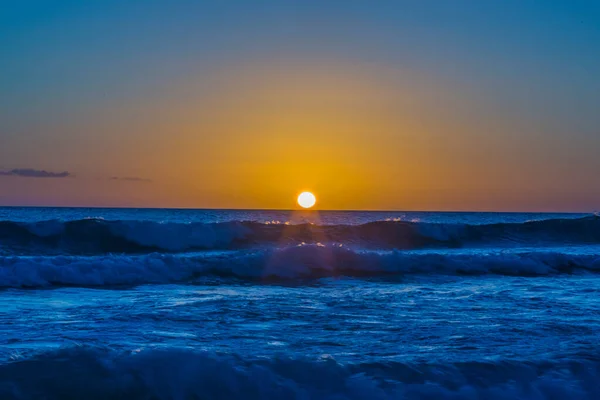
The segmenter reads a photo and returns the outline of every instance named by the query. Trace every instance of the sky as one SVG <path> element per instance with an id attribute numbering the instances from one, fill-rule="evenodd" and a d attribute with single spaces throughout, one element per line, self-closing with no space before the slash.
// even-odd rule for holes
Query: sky
<path id="1" fill-rule="evenodd" d="M 0 0 L 0 205 L 220 208 L 294 208 L 297 194 L 307 189 L 317 195 L 319 209 L 482 211 L 559 211 L 592 212 L 600 209 L 600 1 L 515 0 L 235 1 Z"/>

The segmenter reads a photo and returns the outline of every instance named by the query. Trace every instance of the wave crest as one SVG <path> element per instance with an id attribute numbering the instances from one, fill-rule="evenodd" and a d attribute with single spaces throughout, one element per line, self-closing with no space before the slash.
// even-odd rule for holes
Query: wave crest
<path id="1" fill-rule="evenodd" d="M 506 246 L 529 244 L 564 243 L 600 243 L 600 216 L 591 216 L 577 219 L 559 219 L 514 223 L 503 223 L 484 225 L 448 224 L 390 221 L 380 221 L 357 225 L 269 224 L 244 221 L 235 221 L 220 223 L 161 223 L 145 221 L 110 221 L 91 219 L 64 222 L 58 221 L 47 221 L 35 223 L 0 222 L 0 240 L 3 247 L 22 254 L 94 254 L 114 252 L 125 253 L 146 253 L 155 251 L 176 252 L 217 249 L 237 249 L 260 245 L 275 245 L 282 246 L 303 243 L 339 243 L 369 248 L 388 249 L 454 248 L 475 245 L 501 244 Z"/>
<path id="2" fill-rule="evenodd" d="M 191 282 L 200 276 L 218 276 L 252 280 L 312 279 L 326 277 L 346 276 L 357 277 L 418 274 L 441 275 L 477 275 L 494 274 L 510 276 L 543 276 L 568 273 L 600 272 L 600 254 L 570 254 L 557 251 L 487 252 L 408 252 L 396 251 L 383 253 L 352 250 L 344 247 L 310 244 L 283 248 L 190 254 L 167 254 L 155 253 L 140 255 L 64 256 L 20 256 L 0 257 L 0 287 L 92 286 L 131 285 L 153 283 Z"/>

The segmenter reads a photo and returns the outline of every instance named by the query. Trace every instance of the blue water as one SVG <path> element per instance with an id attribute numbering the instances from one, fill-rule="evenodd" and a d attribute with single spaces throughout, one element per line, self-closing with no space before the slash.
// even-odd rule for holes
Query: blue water
<path id="1" fill-rule="evenodd" d="M 600 216 L 577 214 L 428 213 L 398 212 L 298 212 L 264 211 L 0 208 L 0 399 L 76 399 L 87 398 L 146 399 L 314 399 L 600 399 Z"/>

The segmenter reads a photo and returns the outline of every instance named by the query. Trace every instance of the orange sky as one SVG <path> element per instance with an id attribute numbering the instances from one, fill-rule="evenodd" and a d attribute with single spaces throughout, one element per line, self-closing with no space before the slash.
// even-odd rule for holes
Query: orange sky
<path id="1" fill-rule="evenodd" d="M 504 33 L 503 25 L 494 26 L 497 14 L 483 7 L 472 21 L 448 19 L 453 25 L 421 25 L 419 6 L 411 14 L 401 13 L 391 5 L 388 13 L 375 7 L 342 13 L 328 8 L 295 10 L 287 24 L 266 26 L 267 14 L 234 13 L 240 24 L 200 23 L 179 8 L 163 18 L 162 14 L 122 5 L 111 13 L 95 10 L 95 19 L 83 19 L 85 8 L 73 10 L 70 19 L 57 14 L 40 29 L 13 33 L 22 43 L 10 52 L 5 95 L 0 101 L 0 205 L 40 205 L 228 208 L 295 208 L 296 195 L 305 189 L 316 193 L 320 209 L 558 211 L 594 211 L 600 202 L 598 115 L 590 105 L 598 95 L 593 81 L 583 79 L 596 59 L 577 52 L 578 74 L 567 74 L 567 58 Z M 35 178 L 9 172 L 19 168 L 71 173 L 69 178 Z M 554 31 L 541 27 L 543 43 L 554 43 Z M 483 36 L 460 36 L 465 23 Z M 585 32 L 571 31 L 566 43 L 575 43 Z M 535 28 L 535 9 L 522 27 Z M 136 24 L 141 32 L 128 32 L 129 23 Z M 229 13 L 214 4 L 215 11 Z"/>
<path id="2" fill-rule="evenodd" d="M 31 185 L 48 187 L 45 197 L 52 204 L 61 204 L 66 193 L 73 202 L 85 205 L 108 205 L 231 208 L 293 208 L 299 191 L 310 190 L 318 196 L 320 209 L 509 209 L 529 208 L 524 195 L 535 198 L 539 192 L 559 194 L 570 184 L 570 176 L 557 169 L 551 178 L 537 170 L 535 154 L 520 151 L 519 129 L 526 129 L 517 118 L 511 120 L 485 110 L 488 105 L 465 87 L 460 88 L 408 70 L 399 70 L 366 64 L 348 64 L 326 60 L 279 60 L 241 64 L 186 78 L 143 98 L 104 106 L 54 126 L 65 137 L 58 154 L 51 152 L 46 165 L 61 160 L 70 160 L 61 167 L 78 170 L 75 179 L 54 180 L 30 179 Z M 114 181 L 105 178 L 114 176 L 143 177 L 153 182 Z M 536 179 L 536 187 L 531 187 L 530 179 Z"/>

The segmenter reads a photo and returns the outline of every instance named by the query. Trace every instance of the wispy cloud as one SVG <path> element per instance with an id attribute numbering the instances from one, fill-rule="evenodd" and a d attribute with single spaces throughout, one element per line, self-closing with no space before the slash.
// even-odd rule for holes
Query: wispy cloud
<path id="1" fill-rule="evenodd" d="M 39 170 L 28 168 L 23 168 L 19 169 L 13 169 L 5 171 L 0 171 L 0 176 L 11 176 L 33 178 L 61 178 L 72 177 L 73 175 L 66 171 L 60 172 L 54 172 L 43 170 Z"/>
<path id="2" fill-rule="evenodd" d="M 138 177 L 120 177 L 114 176 L 108 179 L 113 180 L 123 181 L 136 182 L 144 182 L 148 183 L 153 181 L 150 179 Z"/>

